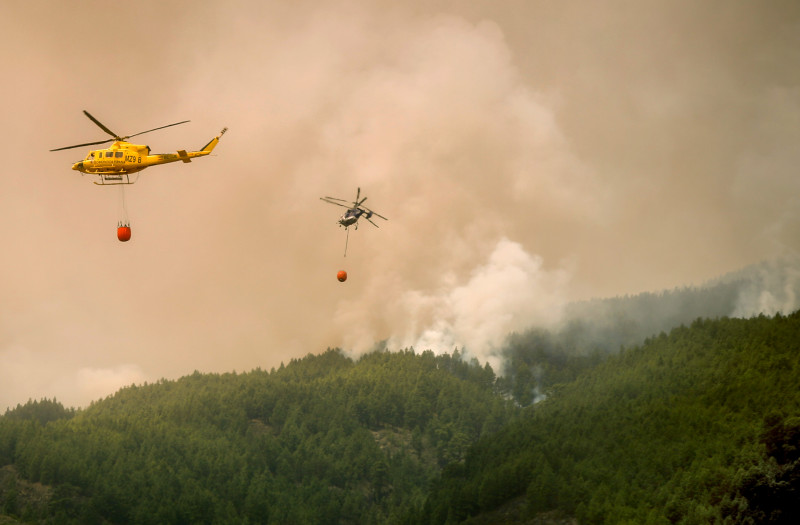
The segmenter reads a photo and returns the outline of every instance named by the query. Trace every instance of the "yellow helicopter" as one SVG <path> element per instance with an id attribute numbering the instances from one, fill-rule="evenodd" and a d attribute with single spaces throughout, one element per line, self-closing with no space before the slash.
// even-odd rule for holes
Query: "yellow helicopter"
<path id="1" fill-rule="evenodd" d="M 131 174 L 137 174 L 147 167 L 179 161 L 187 163 L 193 158 L 209 155 L 218 143 L 220 138 L 228 129 L 224 128 L 199 151 L 178 150 L 174 153 L 151 155 L 149 146 L 129 143 L 127 139 L 146 133 L 189 122 L 183 121 L 152 129 L 127 136 L 120 136 L 112 131 L 100 122 L 88 112 L 84 110 L 84 114 L 93 122 L 113 138 L 105 140 L 53 149 L 49 151 L 58 151 L 113 142 L 108 148 L 89 151 L 86 157 L 82 160 L 73 164 L 72 169 L 86 174 L 97 175 L 99 179 L 98 185 L 119 184 L 133 184 L 138 177 L 131 179 Z"/>

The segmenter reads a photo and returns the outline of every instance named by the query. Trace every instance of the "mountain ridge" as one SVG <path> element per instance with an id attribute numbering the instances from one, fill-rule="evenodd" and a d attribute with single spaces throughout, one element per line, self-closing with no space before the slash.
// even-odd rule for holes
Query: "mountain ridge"
<path id="1" fill-rule="evenodd" d="M 440 355 L 408 348 L 392 353 L 381 347 L 354 360 L 335 349 L 293 360 L 275 370 L 193 375 L 127 387 L 82 409 L 69 409 L 54 400 L 30 401 L 0 415 L 0 517 L 8 522 L 63 523 L 479 523 L 498 518 L 510 523 L 709 523 L 781 522 L 782 516 L 766 513 L 788 498 L 781 487 L 797 487 L 796 459 L 790 451 L 798 447 L 800 403 L 796 391 L 800 334 L 799 314 L 732 318 L 723 314 L 754 281 L 736 275 L 705 287 L 587 302 L 598 315 L 583 322 L 577 314 L 557 332 L 536 328 L 509 337 L 503 352 L 507 365 L 500 373 L 459 351 Z M 776 281 L 789 300 L 797 283 L 789 272 Z M 715 300 L 721 310 L 686 319 Z M 629 442 L 629 453 L 619 450 L 619 441 Z M 721 446 L 714 432 L 727 437 Z"/>

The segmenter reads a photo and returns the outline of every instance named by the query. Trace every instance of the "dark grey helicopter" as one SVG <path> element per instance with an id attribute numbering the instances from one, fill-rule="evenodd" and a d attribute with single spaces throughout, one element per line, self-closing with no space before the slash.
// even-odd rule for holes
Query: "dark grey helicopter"
<path id="1" fill-rule="evenodd" d="M 355 224 L 356 231 L 358 227 L 358 220 L 363 217 L 376 227 L 379 226 L 370 219 L 374 216 L 385 220 L 389 220 L 387 218 L 362 205 L 367 198 L 360 199 L 360 186 L 357 191 L 357 198 L 352 202 L 341 199 L 330 197 L 321 197 L 320 199 L 326 202 L 343 207 L 348 209 L 338 220 L 338 224 L 346 229 Z"/>

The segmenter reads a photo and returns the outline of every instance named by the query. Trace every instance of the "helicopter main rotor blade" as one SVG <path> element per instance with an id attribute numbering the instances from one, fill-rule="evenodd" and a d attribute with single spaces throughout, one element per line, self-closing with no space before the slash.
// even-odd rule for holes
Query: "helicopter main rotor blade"
<path id="1" fill-rule="evenodd" d="M 321 199 L 326 200 L 339 201 L 337 202 L 348 203 L 350 202 L 344 199 L 335 198 L 327 196 L 323 197 L 321 197 Z"/>
<path id="2" fill-rule="evenodd" d="M 120 140 L 120 137 L 101 123 L 87 111 L 83 110 L 84 114 L 98 126 L 104 131 L 116 139 L 116 140 Z"/>
<path id="3" fill-rule="evenodd" d="M 329 198 L 325 197 L 327 198 L 320 198 L 320 200 L 332 204 L 347 208 L 349 209 L 350 208 L 349 204 L 344 204 L 337 202 L 332 201 L 330 200 L 326 200 Z"/>
<path id="4" fill-rule="evenodd" d="M 373 215 L 388 221 L 389 220 L 385 217 L 379 214 L 368 208 L 363 208 L 365 209 Z"/>
<path id="5" fill-rule="evenodd" d="M 367 218 L 368 221 L 376 227 L 380 227 L 375 223 L 371 220 L 371 219 Z"/>
<path id="6" fill-rule="evenodd" d="M 105 132 L 114 138 L 105 140 L 86 143 L 70 146 L 53 149 L 49 151 L 58 151 L 75 148 L 103 144 L 114 141 L 122 141 L 132 137 L 153 131 L 189 122 L 189 120 L 179 122 L 155 128 L 124 137 L 121 137 L 112 131 L 104 125 L 86 110 L 83 110 L 84 114 Z"/>
<path id="7" fill-rule="evenodd" d="M 151 132 L 157 130 L 190 122 L 189 120 L 185 120 L 187 121 L 183 121 L 163 126 L 144 131 L 131 135 L 124 137 L 123 136 L 123 140 L 143 134 Z"/>
<path id="8" fill-rule="evenodd" d="M 49 151 L 58 151 L 88 146 L 95 145 L 104 144 L 110 142 L 111 142 L 116 139 L 108 139 L 108 140 L 93 142 L 82 144 L 52 149 Z"/>

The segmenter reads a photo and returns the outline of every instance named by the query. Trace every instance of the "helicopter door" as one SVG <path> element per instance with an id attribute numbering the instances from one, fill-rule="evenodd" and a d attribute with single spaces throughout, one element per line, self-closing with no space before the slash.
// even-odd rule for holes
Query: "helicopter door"
<path id="1" fill-rule="evenodd" d="M 105 156 L 105 165 L 112 168 L 117 168 L 121 166 L 124 161 L 123 156 L 123 152 L 119 150 L 108 150 L 104 152 Z"/>
<path id="2" fill-rule="evenodd" d="M 106 150 L 98 152 L 99 158 L 103 166 L 110 166 L 113 164 L 113 160 L 114 152 L 110 150 Z"/>

